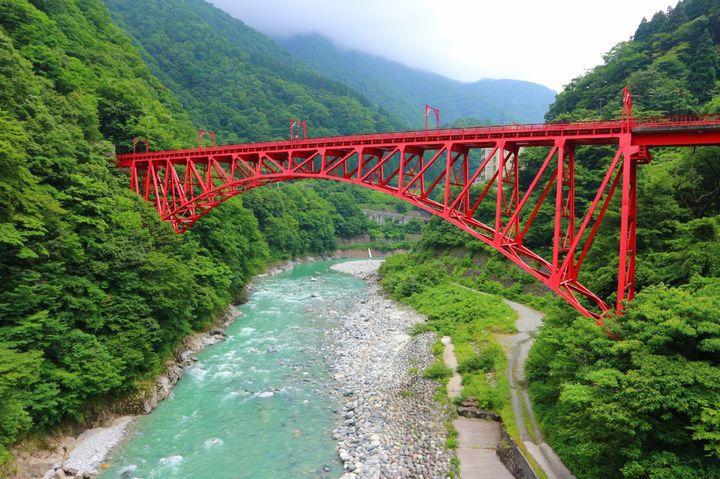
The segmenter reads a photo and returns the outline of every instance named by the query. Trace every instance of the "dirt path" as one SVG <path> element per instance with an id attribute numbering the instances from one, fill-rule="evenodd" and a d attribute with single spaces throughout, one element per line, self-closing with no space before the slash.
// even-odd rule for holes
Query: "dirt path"
<path id="1" fill-rule="evenodd" d="M 449 336 L 445 336 L 440 339 L 445 346 L 443 353 L 443 360 L 446 365 L 454 371 L 453 375 L 449 380 L 447 386 L 447 391 L 448 397 L 452 399 L 459 396 L 462 388 L 461 383 L 461 377 L 457 370 L 458 365 L 453 345 Z"/>

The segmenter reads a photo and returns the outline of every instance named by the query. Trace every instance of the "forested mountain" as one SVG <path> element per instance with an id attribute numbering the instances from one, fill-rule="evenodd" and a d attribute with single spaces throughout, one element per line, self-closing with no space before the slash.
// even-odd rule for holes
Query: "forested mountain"
<path id="1" fill-rule="evenodd" d="M 545 324 L 532 349 L 526 370 L 531 396 L 549 442 L 579 479 L 703 479 L 720 477 L 720 147 L 654 149 L 652 163 L 638 167 L 637 295 L 620 318 L 606 317 L 603 329 L 552 297 L 545 306 Z M 720 0 L 687 0 L 642 22 L 633 39 L 616 45 L 605 57 L 605 62 L 574 81 L 559 95 L 547 114 L 547 120 L 620 118 L 622 89 L 627 84 L 634 95 L 635 115 L 664 115 L 720 112 L 718 45 L 720 41 Z M 412 276 L 418 262 L 437 262 L 443 251 L 467 248 L 465 259 L 445 255 L 445 268 L 453 273 L 455 282 L 531 302 L 538 299 L 520 293 L 533 290 L 532 279 L 477 242 L 438 219 L 425 230 L 420 249 L 413 254 L 403 272 L 407 280 L 395 290 L 411 297 L 426 288 L 425 278 Z M 620 200 L 616 194 L 596 240 L 583 265 L 582 282 L 612 301 L 616 282 Z M 613 155 L 613 149 L 591 148 L 577 150 L 575 174 L 578 214 L 582 214 Z M 526 237 L 524 243 L 539 252 L 548 251 L 554 208 L 549 204 L 541 208 L 535 223 L 547 223 L 547 231 Z M 527 152 L 523 156 L 520 183 L 527 186 L 544 158 L 543 152 Z"/>
<path id="2" fill-rule="evenodd" d="M 208 107 L 189 116 L 173 93 L 155 77 L 128 35 L 114 24 L 102 0 L 0 1 L 0 476 L 9 457 L 6 447 L 27 433 L 44 432 L 62 422 L 80 422 L 101 407 L 150 383 L 188 332 L 205 328 L 271 259 L 332 250 L 337 234 L 352 235 L 367 232 L 367 223 L 354 201 L 341 191 L 322 199 L 314 190 L 298 185 L 262 190 L 251 200 L 263 223 L 236 198 L 202 219 L 190 232 L 180 236 L 161 221 L 153 207 L 129 191 L 127 174 L 114 168 L 115 145 L 127 151 L 134 136 L 149 137 L 153 149 L 194 146 L 198 116 L 207 113 L 207 124 L 236 139 L 285 136 L 288 115 L 314 117 L 318 130 L 324 124 L 316 110 L 357 117 L 361 124 L 327 123 L 323 132 L 341 132 L 345 128 L 381 128 L 392 125 L 377 110 L 363 106 L 359 100 L 332 94 L 333 83 L 278 57 L 279 65 L 251 66 L 236 62 L 238 70 L 255 72 L 233 91 L 188 105 Z M 214 124 L 214 109 L 229 97 L 243 98 L 253 127 L 244 132 L 238 115 L 228 117 L 228 123 Z M 319 83 L 314 87 L 280 79 L 270 68 L 298 75 L 298 81 Z M 208 78 L 225 76 L 228 70 L 206 70 L 202 71 Z M 136 16 L 140 18 L 150 7 L 143 1 Z M 185 100 L 195 92 L 178 90 Z M 270 41 L 251 37 L 259 46 Z M 282 231 L 272 231 L 275 224 L 282 224 Z M 205 34 L 201 23 L 197 39 Z M 169 11 L 172 2 L 161 2 Z M 269 246 L 263 232 L 273 239 Z"/>
<path id="3" fill-rule="evenodd" d="M 307 119 L 310 136 L 394 130 L 399 125 L 360 94 L 337 82 L 322 77 L 266 37 L 202 0 L 106 0 L 115 21 L 132 34 L 155 74 L 174 92 L 197 125 L 217 132 L 220 141 L 227 143 L 287 138 L 289 118 Z"/>
<path id="4" fill-rule="evenodd" d="M 433 220 L 423 234 L 420 246 L 400 267 L 397 260 L 385 268 L 387 277 L 397 281 L 389 291 L 412 305 L 439 281 L 437 272 L 450 271 L 452 282 L 540 305 L 546 310 L 545 324 L 535 342 L 526 368 L 531 397 L 550 444 L 579 479 L 697 479 L 720 478 L 720 147 L 654 149 L 652 163 L 638 167 L 637 294 L 621 317 L 605 317 L 605 327 L 599 327 L 552 296 L 542 301 L 528 293 L 539 290 L 527 274 L 511 266 L 501 256 L 439 219 Z M 571 82 L 549 109 L 547 120 L 620 118 L 622 89 L 627 84 L 634 95 L 635 115 L 664 115 L 720 112 L 719 52 L 720 36 L 720 0 L 686 0 L 641 22 L 633 39 L 616 45 L 605 57 L 604 63 Z M 618 260 L 620 198 L 616 195 L 584 264 L 582 282 L 613 302 Z M 578 214 L 582 214 L 614 154 L 614 149 L 584 148 L 576 151 L 575 174 Z M 554 208 L 549 202 L 540 209 L 535 224 L 546 224 L 548 229 L 525 237 L 524 244 L 539 252 L 548 252 Z M 520 185 L 528 185 L 544 158 L 544 152 L 525 151 L 520 172 Z M 466 248 L 467 255 L 457 255 L 460 247 Z M 480 357 L 486 353 L 478 344 Z"/>
<path id="5" fill-rule="evenodd" d="M 655 149 L 652 163 L 638 168 L 638 295 L 612 327 L 613 338 L 567 311 L 552 313 L 527 363 L 531 394 L 553 445 L 579 478 L 719 478 L 720 470 L 720 148 Z M 661 115 L 720 112 L 718 45 L 720 41 L 720 0 L 686 0 L 641 22 L 632 40 L 618 44 L 605 56 L 605 62 L 572 82 L 549 110 L 548 119 L 618 117 L 621 107 L 616 95 L 626 83 L 634 95 L 635 115 Z M 617 260 L 617 237 L 607 230 L 589 260 L 592 273 L 584 279 L 595 289 L 609 295 Z M 588 177 L 604 167 L 602 158 L 582 157 Z M 617 224 L 619 205 L 615 203 L 609 225 Z"/>
<path id="6" fill-rule="evenodd" d="M 188 116 L 144 64 L 128 37 L 112 24 L 108 12 L 99 1 L 54 1 L 37 7 L 25 0 L 3 2 L 0 18 L 0 124 L 0 160 L 2 164 L 0 216 L 0 444 L 8 445 L 23 431 L 47 428 L 66 418 L 81 419 L 88 404 L 107 394 L 126 392 L 139 379 L 156 370 L 180 338 L 209 320 L 230 298 L 231 278 L 236 287 L 256 270 L 268 253 L 250 213 L 240 208 L 235 212 L 246 220 L 242 230 L 234 229 L 238 247 L 247 251 L 250 262 L 229 265 L 215 259 L 222 252 L 206 249 L 200 237 L 177 238 L 148 206 L 127 191 L 124 180 L 112 171 L 113 142 L 123 142 L 135 135 L 151 136 L 157 146 L 176 147 L 191 141 L 194 134 Z M 6 457 L 5 449 L 0 445 L 0 464 Z"/>
<path id="7" fill-rule="evenodd" d="M 419 128 L 424 126 L 424 107 L 426 103 L 441 109 L 441 122 L 449 125 L 461 119 L 473 124 L 484 122 L 496 124 L 540 122 L 556 94 L 548 88 L 534 83 L 515 80 L 499 80 L 485 79 L 470 83 L 460 82 L 433 73 L 417 70 L 383 58 L 352 50 L 342 49 L 318 34 L 310 34 L 278 39 L 280 44 L 323 74 L 349 85 L 365 95 L 378 105 L 403 121 L 405 127 Z"/>

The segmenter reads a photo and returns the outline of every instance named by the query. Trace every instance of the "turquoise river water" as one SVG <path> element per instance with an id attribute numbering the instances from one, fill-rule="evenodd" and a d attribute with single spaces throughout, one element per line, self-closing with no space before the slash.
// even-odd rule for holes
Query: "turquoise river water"
<path id="1" fill-rule="evenodd" d="M 362 280 L 328 269 L 333 262 L 323 261 L 296 266 L 293 270 L 258 281 L 254 292 L 247 303 L 239 307 L 243 314 L 227 330 L 227 340 L 210 347 L 199 354 L 197 363 L 187 369 L 170 397 L 161 403 L 155 411 L 138 419 L 124 443 L 107 460 L 111 467 L 101 474 L 101 479 L 130 478 L 154 479 L 191 478 L 313 478 L 338 477 L 342 471 L 331 434 L 339 401 L 329 362 L 330 347 L 325 338 L 325 331 L 336 326 L 333 319 L 367 293 Z"/>

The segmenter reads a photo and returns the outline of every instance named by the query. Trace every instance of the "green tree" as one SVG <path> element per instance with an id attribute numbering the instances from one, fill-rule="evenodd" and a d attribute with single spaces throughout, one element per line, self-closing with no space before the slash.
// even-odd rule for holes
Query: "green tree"
<path id="1" fill-rule="evenodd" d="M 718 60 L 718 54 L 707 29 L 705 29 L 700 38 L 689 66 L 690 72 L 688 83 L 689 89 L 698 100 L 702 102 L 708 101 L 711 98 L 713 89 L 717 78 Z"/>

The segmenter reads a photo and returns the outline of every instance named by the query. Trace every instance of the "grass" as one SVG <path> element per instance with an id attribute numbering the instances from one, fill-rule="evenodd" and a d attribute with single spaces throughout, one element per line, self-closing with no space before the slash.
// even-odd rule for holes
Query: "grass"
<path id="1" fill-rule="evenodd" d="M 537 444 L 539 438 L 536 436 L 535 431 L 532 425 L 528 409 L 526 404 L 524 400 L 521 401 L 521 410 L 523 422 L 527 433 L 531 440 L 533 442 Z"/>
<path id="2" fill-rule="evenodd" d="M 452 338 L 459 366 L 463 373 L 463 398 L 474 397 L 484 409 L 492 409 L 499 413 L 509 434 L 515 441 L 540 479 L 548 479 L 521 440 L 513 412 L 507 373 L 508 361 L 505 352 L 498 342 L 495 335 L 516 332 L 514 323 L 518 315 L 502 301 L 504 296 L 541 309 L 548 300 L 544 298 L 520 292 L 519 284 L 509 287 L 488 279 L 465 277 L 461 274 L 464 269 L 457 266 L 471 267 L 467 259 L 427 258 L 419 261 L 410 255 L 398 255 L 389 259 L 381 269 L 382 285 L 391 296 L 411 306 L 428 317 L 428 321 L 416 325 L 412 332 L 416 334 L 432 331 Z M 436 397 L 439 402 L 448 401 L 445 387 Z M 452 434 L 448 428 L 448 447 L 457 439 L 450 439 Z M 527 422 L 529 416 L 525 413 L 522 421 Z M 532 434 L 532 429 L 528 423 L 525 428 Z M 438 356 L 435 344 L 432 352 Z M 455 458 L 454 464 L 460 465 Z"/>
<path id="3" fill-rule="evenodd" d="M 466 342 L 483 333 L 511 333 L 516 331 L 514 324 L 517 317 L 516 313 L 502 302 L 502 298 L 492 295 L 474 294 L 460 285 L 445 283 L 425 289 L 409 297 L 406 302 L 428 317 L 428 321 L 433 329 L 442 335 L 448 335 L 452 337 L 455 344 L 457 335 L 459 342 Z"/>
<path id="4" fill-rule="evenodd" d="M 455 428 L 453 424 L 452 420 L 447 420 L 445 424 L 448 435 L 446 441 L 446 448 L 455 450 L 458 446 L 458 432 Z"/>
<path id="5" fill-rule="evenodd" d="M 433 379 L 445 382 L 449 378 L 453 375 L 454 371 L 450 368 L 440 359 L 436 359 L 432 364 L 425 369 L 422 376 L 428 379 Z"/>
<path id="6" fill-rule="evenodd" d="M 440 357 L 444 354 L 445 345 L 440 338 L 433 344 L 432 349 L 432 354 L 436 357 Z"/>
<path id="7" fill-rule="evenodd" d="M 413 391 L 407 389 L 403 389 L 399 393 L 402 398 L 408 398 L 414 396 L 414 395 Z"/>
<path id="8" fill-rule="evenodd" d="M 460 464 L 459 460 L 456 456 L 451 458 L 451 468 L 449 472 L 449 477 L 454 478 L 459 478 L 460 476 L 459 467 L 460 469 Z"/>

